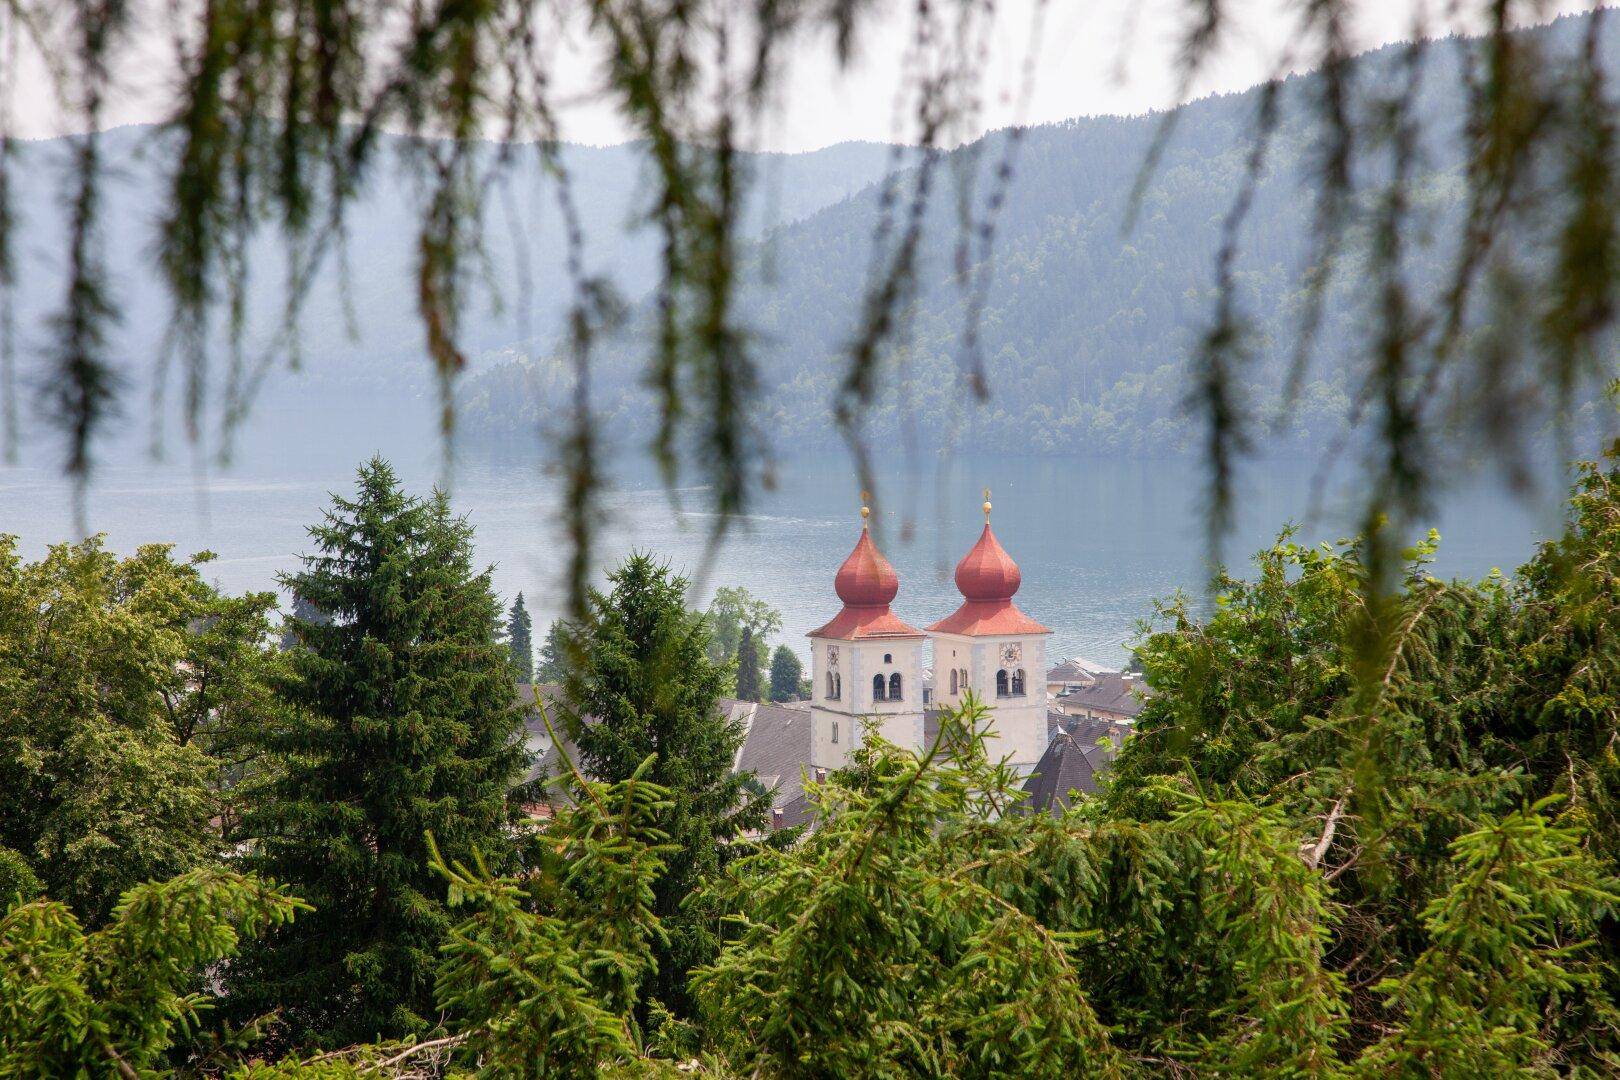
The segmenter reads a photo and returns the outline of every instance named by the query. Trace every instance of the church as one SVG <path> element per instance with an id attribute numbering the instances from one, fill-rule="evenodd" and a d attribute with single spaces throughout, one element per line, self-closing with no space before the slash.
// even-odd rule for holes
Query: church
<path id="1" fill-rule="evenodd" d="M 991 503 L 986 499 L 983 533 L 955 568 L 955 583 L 963 598 L 959 608 L 921 631 L 891 609 L 900 589 L 898 575 L 873 541 L 868 524 L 869 508 L 863 506 L 861 536 L 835 576 L 834 589 L 843 607 L 829 623 L 809 633 L 812 660 L 811 763 L 816 773 L 844 768 L 869 727 L 890 742 L 914 751 L 925 749 L 930 708 L 957 706 L 970 690 L 990 708 L 993 734 L 987 749 L 991 759 L 1005 759 L 1024 776 L 1033 772 L 1050 744 L 1045 653 L 1050 630 L 1021 611 L 1013 600 L 1022 582 L 1019 567 L 998 541 L 990 523 Z M 923 677 L 931 659 L 934 686 L 933 701 L 925 701 Z"/>
<path id="2" fill-rule="evenodd" d="M 847 766 L 869 730 L 912 752 L 925 751 L 937 734 L 940 711 L 960 705 L 970 690 L 990 709 L 991 735 L 986 750 L 993 760 L 1006 760 L 1022 777 L 1026 799 L 1014 812 L 1063 812 L 1075 791 L 1091 793 L 1127 734 L 1149 688 L 1131 675 L 1070 657 L 1048 668 L 1049 629 L 1021 611 L 1014 600 L 1021 584 L 1021 570 L 994 534 L 987 497 L 983 531 L 954 571 L 962 603 L 951 613 L 919 630 L 892 609 L 900 590 L 899 576 L 870 536 L 868 508 L 862 506 L 860 535 L 832 582 L 842 608 L 828 623 L 811 632 L 811 691 L 808 701 L 761 702 L 722 697 L 717 706 L 743 733 L 734 768 L 754 774 L 771 794 L 772 829 L 809 824 L 814 812 L 802 783 Z M 558 776 L 561 757 L 537 711 L 530 709 L 530 744 L 539 759 L 530 778 Z M 518 693 L 527 705 L 537 695 L 554 701 L 561 688 L 521 684 Z M 931 672 L 932 694 L 924 692 Z"/>

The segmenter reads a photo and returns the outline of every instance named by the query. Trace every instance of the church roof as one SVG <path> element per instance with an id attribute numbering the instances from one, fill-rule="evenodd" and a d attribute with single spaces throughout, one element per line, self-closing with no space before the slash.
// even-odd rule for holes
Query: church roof
<path id="1" fill-rule="evenodd" d="M 1016 563 L 1001 546 L 987 520 L 978 541 L 957 566 L 954 579 L 965 601 L 956 612 L 929 627 L 929 631 L 970 636 L 1003 636 L 1050 633 L 1048 629 L 1020 611 L 1012 599 L 1021 584 L 1021 572 Z"/>
<path id="2" fill-rule="evenodd" d="M 922 637 L 922 633 L 891 612 L 889 605 L 898 593 L 899 583 L 897 574 L 872 540 L 869 531 L 863 524 L 861 536 L 835 576 L 835 590 L 844 604 L 843 609 L 827 624 L 811 632 L 808 636 L 846 640 L 877 638 Z"/>
<path id="3" fill-rule="evenodd" d="M 833 620 L 811 632 L 806 636 L 844 640 L 856 640 L 872 638 L 924 637 L 923 632 L 909 625 L 888 609 L 887 604 L 881 608 L 866 607 L 862 608 L 846 605 Z"/>

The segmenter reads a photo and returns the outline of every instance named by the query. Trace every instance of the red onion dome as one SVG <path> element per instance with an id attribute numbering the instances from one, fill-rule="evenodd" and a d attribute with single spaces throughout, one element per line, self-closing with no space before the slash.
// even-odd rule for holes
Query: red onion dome
<path id="1" fill-rule="evenodd" d="M 955 582 L 962 595 L 969 601 L 989 602 L 1009 600 L 1018 590 L 1021 584 L 1021 571 L 1016 563 L 1001 546 L 987 522 L 978 541 L 959 563 L 955 572 Z"/>
<path id="2" fill-rule="evenodd" d="M 899 583 L 897 574 L 872 541 L 869 532 L 863 528 L 859 540 L 838 571 L 835 580 L 835 590 L 839 598 L 847 605 L 854 607 L 885 607 L 893 601 L 898 593 Z"/>

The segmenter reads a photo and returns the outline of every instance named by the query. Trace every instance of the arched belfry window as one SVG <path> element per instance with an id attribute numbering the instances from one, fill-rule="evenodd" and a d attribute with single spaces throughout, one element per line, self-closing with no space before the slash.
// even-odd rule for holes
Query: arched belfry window
<path id="1" fill-rule="evenodd" d="M 902 678 L 900 672 L 895 672 L 889 677 L 888 692 L 889 699 L 896 701 L 902 700 Z"/>
<path id="2" fill-rule="evenodd" d="M 833 673 L 833 691 L 832 696 L 835 700 L 841 698 L 841 674 Z"/>
<path id="3" fill-rule="evenodd" d="M 952 669 L 950 677 L 950 693 L 954 696 L 959 693 L 959 685 L 958 670 Z"/>
<path id="4" fill-rule="evenodd" d="M 1009 678 L 1007 670 L 1001 669 L 997 671 L 996 680 L 996 692 L 998 697 L 1005 697 L 1009 696 Z"/>
<path id="5" fill-rule="evenodd" d="M 835 691 L 834 676 L 832 672 L 827 672 L 825 679 L 826 687 L 825 692 L 827 699 L 835 699 L 837 695 Z"/>
<path id="6" fill-rule="evenodd" d="M 1018 669 L 1013 673 L 1011 683 L 1011 694 L 1014 696 L 1024 696 L 1026 692 L 1025 685 L 1026 681 L 1026 677 L 1024 669 Z"/>
<path id="7" fill-rule="evenodd" d="M 883 674 L 878 674 L 873 676 L 873 686 L 872 695 L 874 701 L 882 701 L 886 700 L 886 683 Z"/>
<path id="8" fill-rule="evenodd" d="M 970 690 L 969 678 L 967 669 L 960 669 L 960 691 L 964 694 Z"/>

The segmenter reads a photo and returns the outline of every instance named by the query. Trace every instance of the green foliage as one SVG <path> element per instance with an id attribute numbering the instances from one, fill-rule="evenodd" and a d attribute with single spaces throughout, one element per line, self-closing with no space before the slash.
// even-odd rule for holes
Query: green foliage
<path id="1" fill-rule="evenodd" d="M 715 708 L 727 671 L 709 659 L 708 621 L 686 607 L 686 582 L 645 554 L 623 563 L 560 644 L 580 660 L 566 679 L 567 724 L 584 772 L 567 756 L 551 817 L 518 826 L 496 777 L 442 751 L 421 758 L 438 707 L 473 724 L 475 688 L 512 684 L 496 603 L 441 502 L 405 499 L 380 462 L 363 468 L 360 498 L 338 503 L 296 588 L 334 614 L 329 624 L 298 627 L 286 692 L 301 711 L 270 710 L 281 767 L 256 771 L 233 790 L 257 839 L 248 863 L 299 871 L 329 911 L 290 917 L 306 905 L 254 879 L 210 868 L 129 890 L 104 928 L 87 933 L 65 903 L 36 898 L 0 918 L 0 1075 L 156 1075 L 173 1066 L 244 1079 L 485 1076 L 1020 1077 L 1119 1076 L 1610 1076 L 1620 1069 L 1620 876 L 1613 809 L 1620 596 L 1620 444 L 1606 463 L 1583 467 L 1565 536 L 1544 546 L 1517 579 L 1441 582 L 1426 572 L 1435 538 L 1409 548 L 1397 582 L 1377 589 L 1365 542 L 1301 548 L 1287 534 L 1260 555 L 1252 581 L 1224 575 L 1208 612 L 1175 598 L 1136 653 L 1154 691 L 1098 797 L 1079 799 L 1062 817 L 1029 811 L 1016 773 L 985 758 L 992 713 L 973 697 L 939 717 L 937 740 L 919 754 L 868 737 L 851 768 L 807 785 L 815 826 L 764 845 L 748 840 L 763 818 L 758 780 L 730 773 L 740 734 Z M 232 1011 L 285 1003 L 276 1061 L 240 1061 L 254 1024 L 210 1045 L 195 1035 L 205 979 L 225 972 Z M 440 771 L 490 777 L 462 793 L 417 782 Z M 410 706 L 406 718 L 334 709 L 375 700 Z M 28 888 L 29 863 L 0 849 L 0 870 Z M 411 1024 L 405 1042 L 366 1032 Z"/>
<path id="2" fill-rule="evenodd" d="M 285 1060 L 277 1063 L 252 1062 L 233 1071 L 230 1075 L 230 1080 L 360 1080 L 365 1075 L 353 1065 L 345 1061 L 302 1062 L 293 1060 Z"/>
<path id="3" fill-rule="evenodd" d="M 1582 829 L 1588 844 L 1612 864 L 1620 865 L 1620 747 L 1614 734 L 1620 727 L 1620 652 L 1612 643 L 1620 621 L 1620 446 L 1617 442 L 1603 462 L 1582 463 L 1570 504 L 1569 524 L 1562 538 L 1544 545 L 1533 560 L 1521 570 L 1515 592 L 1515 641 L 1518 661 L 1506 696 L 1493 696 L 1489 724 L 1509 746 L 1506 752 L 1523 755 L 1528 770 L 1540 780 L 1536 793 L 1565 795 L 1559 818 Z"/>
<path id="4" fill-rule="evenodd" d="M 223 598 L 203 582 L 197 566 L 210 556 L 177 563 L 166 546 L 145 546 L 125 560 L 105 550 L 99 538 L 53 548 L 36 564 L 18 558 L 14 538 L 0 536 L 0 791 L 0 846 L 11 847 L 26 860 L 52 897 L 67 904 L 87 926 L 99 925 L 124 891 L 142 880 L 169 877 L 206 863 L 219 847 L 219 834 L 209 821 L 220 811 L 218 763 L 205 751 L 237 729 L 267 722 L 276 709 L 265 681 L 274 661 L 264 654 L 270 597 Z"/>
<path id="5" fill-rule="evenodd" d="M 730 683 L 725 668 L 711 660 L 708 620 L 687 608 L 686 581 L 646 554 L 635 554 L 608 575 L 611 591 L 591 590 L 588 622 L 569 632 L 568 654 L 579 659 L 564 679 L 564 727 L 579 749 L 581 769 L 591 777 L 610 782 L 628 780 L 655 754 L 645 779 L 667 791 L 671 805 L 659 822 L 674 848 L 654 884 L 655 910 L 669 938 L 657 948 L 658 971 L 648 990 L 678 1016 L 686 1014 L 686 972 L 712 958 L 719 942 L 714 914 L 687 898 L 698 886 L 714 877 L 745 831 L 764 827 L 769 801 L 731 770 L 744 732 L 715 706 Z"/>
<path id="6" fill-rule="evenodd" d="M 300 640 L 296 628 L 301 624 L 328 625 L 333 621 L 330 613 L 324 612 L 304 597 L 294 594 L 291 617 L 283 620 L 280 647 L 285 650 L 296 647 Z"/>
<path id="7" fill-rule="evenodd" d="M 710 1029 L 739 1072 L 776 1076 L 849 1075 L 1071 1076 L 1116 1074 L 1120 1064 L 1073 974 L 1068 936 L 1019 908 L 1040 886 L 1022 894 L 985 872 L 1039 834 L 1056 828 L 1050 818 L 1003 815 L 987 822 L 986 813 L 1016 803 L 1014 775 L 984 761 L 982 738 L 987 709 L 974 700 L 942 720 L 940 741 L 921 759 L 869 739 L 870 770 L 861 786 L 810 785 L 821 821 L 802 843 L 785 851 L 765 850 L 738 861 L 714 891 L 734 917 L 738 938 L 693 979 Z"/>
<path id="8" fill-rule="evenodd" d="M 761 654 L 759 645 L 750 627 L 744 626 L 736 654 L 735 696 L 742 701 L 758 701 L 761 697 Z"/>
<path id="9" fill-rule="evenodd" d="M 19 853 L 10 848 L 0 847 L 0 913 L 8 911 L 13 907 L 33 900 L 42 893 L 43 887 L 32 869 Z"/>
<path id="10" fill-rule="evenodd" d="M 242 832 L 253 844 L 249 865 L 298 889 L 317 910 L 250 949 L 228 974 L 232 1007 L 253 1013 L 279 1007 L 291 1041 L 333 1044 L 418 1033 L 432 1024 L 437 951 L 450 927 L 443 881 L 429 870 L 424 834 L 431 831 L 449 858 L 469 858 L 476 849 L 500 868 L 513 856 L 505 831 L 520 814 L 518 785 L 526 764 L 509 654 L 497 637 L 500 610 L 487 574 L 473 570 L 470 527 L 452 515 L 442 494 L 425 500 L 406 496 L 388 465 L 377 458 L 360 468 L 355 499 L 336 498 L 323 523 L 310 529 L 318 551 L 304 557 L 305 570 L 287 580 L 288 587 L 331 616 L 330 623 L 295 622 L 300 647 L 287 652 L 291 670 L 284 692 L 293 709 L 285 723 L 256 733 L 256 746 L 282 761 L 282 771 L 243 792 Z"/>
<path id="11" fill-rule="evenodd" d="M 165 1054 L 182 1043 L 210 1001 L 203 989 L 205 968 L 233 956 L 243 940 L 285 923 L 306 906 L 285 892 L 245 875 L 201 868 L 164 882 L 140 885 L 126 892 L 103 927 L 88 933 L 65 904 L 44 899 L 15 908 L 0 921 L 0 1077 L 115 1076 L 131 1078 L 166 1075 Z"/>
<path id="12" fill-rule="evenodd" d="M 554 620 L 548 627 L 535 668 L 533 682 L 544 684 L 561 684 L 565 679 L 568 667 L 568 659 L 566 649 L 565 624 L 560 620 Z"/>
<path id="13" fill-rule="evenodd" d="M 435 854 L 434 866 L 450 880 L 450 904 L 471 906 L 477 912 L 454 930 L 444 948 L 448 960 L 437 983 L 440 1003 L 466 1032 L 467 1049 L 480 1064 L 479 1077 L 595 1078 L 609 1065 L 639 1057 L 632 1016 L 642 985 L 655 971 L 654 946 L 663 942 L 663 932 L 654 910 L 654 885 L 664 868 L 663 858 L 675 851 L 656 822 L 673 807 L 666 791 L 645 779 L 653 764 L 650 757 L 628 779 L 615 783 L 571 782 L 574 804 L 551 821 L 536 842 L 542 857 L 528 880 L 491 878 L 481 867 L 448 866 Z"/>
<path id="14" fill-rule="evenodd" d="M 723 586 L 718 588 L 706 612 L 711 636 L 708 653 L 713 662 L 722 663 L 737 658 L 745 630 L 763 649 L 765 640 L 781 631 L 782 615 L 764 601 L 754 597 L 744 588 Z"/>
<path id="15" fill-rule="evenodd" d="M 803 668 L 797 654 L 785 645 L 779 645 L 772 656 L 770 671 L 770 701 L 781 702 L 796 700 L 801 697 L 801 684 L 803 680 Z"/>
<path id="16" fill-rule="evenodd" d="M 527 683 L 534 680 L 534 665 L 531 618 L 526 608 L 523 596 L 520 591 L 508 614 L 506 633 L 507 644 L 511 654 L 511 662 L 516 682 Z"/>
<path id="17" fill-rule="evenodd" d="M 1616 872 L 1613 674 L 1616 669 L 1615 515 L 1620 478 L 1613 456 L 1607 464 L 1584 466 L 1565 537 L 1546 545 L 1515 580 L 1438 581 L 1424 571 L 1435 539 L 1410 548 L 1399 588 L 1379 595 L 1361 543 L 1307 550 L 1285 538 L 1260 556 L 1253 582 L 1221 577 L 1213 613 L 1201 620 L 1179 599 L 1161 609 L 1162 626 L 1137 651 L 1155 692 L 1117 763 L 1105 799 L 1111 817 L 1159 820 L 1176 811 L 1178 792 L 1219 787 L 1281 816 L 1300 837 L 1301 858 L 1332 880 L 1328 969 L 1349 986 L 1349 1041 L 1377 1044 L 1364 1068 L 1379 1074 L 1411 1072 L 1414 1060 L 1456 1057 L 1441 1075 L 1538 1068 L 1553 1060 L 1604 1072 L 1619 1047 L 1613 1006 L 1620 949 L 1611 934 L 1596 932 Z M 1520 971 L 1505 983 L 1523 997 L 1481 993 L 1476 972 Z M 1556 825 L 1546 822 L 1550 802 L 1524 810 L 1524 799 L 1561 798 Z M 1398 1005 L 1411 1019 L 1391 1028 L 1388 1011 Z M 1592 950 L 1560 951 L 1592 936 Z M 1451 937 L 1443 957 L 1429 942 Z"/>
<path id="18" fill-rule="evenodd" d="M 1542 812 L 1557 800 L 1551 797 L 1456 839 L 1452 846 L 1452 885 L 1423 909 L 1427 946 L 1404 974 L 1385 978 L 1375 988 L 1401 1020 L 1359 1062 L 1361 1075 L 1521 1075 L 1551 1072 L 1554 1060 L 1567 1059 L 1568 1048 L 1559 1044 L 1560 1016 L 1582 998 L 1601 993 L 1591 947 L 1602 920 L 1620 912 L 1620 877 L 1584 849 L 1579 831 L 1552 826 Z M 1585 1065 L 1593 1048 L 1606 1053 L 1610 1069 L 1617 1064 L 1613 1042 L 1620 1016 L 1610 1000 L 1598 1007 L 1602 1029 L 1589 1032 L 1592 1043 L 1579 1058 Z"/>

